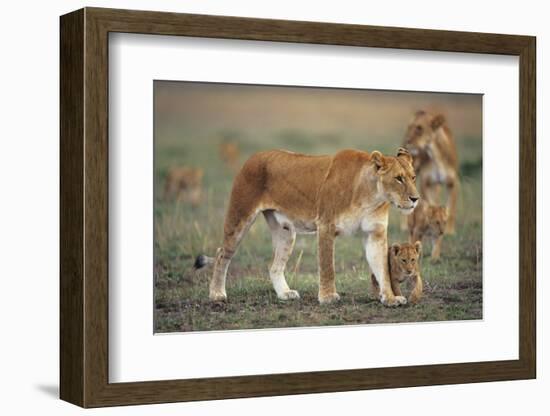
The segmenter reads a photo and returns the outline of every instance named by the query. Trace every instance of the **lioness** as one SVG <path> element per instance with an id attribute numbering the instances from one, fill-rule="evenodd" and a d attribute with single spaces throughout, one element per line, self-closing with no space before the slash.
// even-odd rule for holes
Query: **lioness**
<path id="1" fill-rule="evenodd" d="M 418 176 L 420 193 L 425 200 L 434 205 L 438 205 L 441 184 L 447 187 L 448 193 L 447 205 L 449 213 L 446 229 L 446 233 L 455 234 L 456 209 L 460 185 L 458 159 L 455 141 L 447 124 L 445 118 L 442 114 L 434 115 L 424 111 L 418 111 L 414 116 L 407 129 L 404 141 L 404 147 L 410 151 L 414 159 L 414 166 Z"/>
<path id="2" fill-rule="evenodd" d="M 421 241 L 417 241 L 413 244 L 409 243 L 396 244 L 392 244 L 388 251 L 388 259 L 390 278 L 392 289 L 396 296 L 402 296 L 400 284 L 409 279 L 414 285 L 407 301 L 412 304 L 416 304 L 421 298 L 423 289 L 423 285 L 420 273 L 420 261 L 422 246 Z M 380 289 L 374 274 L 371 277 L 372 289 L 376 297 L 379 297 Z"/>
<path id="3" fill-rule="evenodd" d="M 408 220 L 410 242 L 420 241 L 425 237 L 430 238 L 432 245 L 431 262 L 437 261 L 440 256 L 442 241 L 448 219 L 448 211 L 447 207 L 430 205 L 428 202 L 420 201 L 413 213 L 409 215 Z"/>
<path id="4" fill-rule="evenodd" d="M 419 197 L 415 184 L 415 174 L 412 164 L 412 158 L 407 150 L 400 148 L 396 157 L 386 156 L 377 151 L 370 153 L 354 150 L 343 150 L 334 155 L 314 156 L 278 150 L 256 153 L 247 160 L 235 178 L 224 225 L 224 241 L 215 258 L 213 274 L 210 283 L 209 296 L 212 301 L 225 301 L 227 297 L 225 288 L 227 269 L 239 243 L 259 213 L 263 214 L 271 231 L 274 250 L 274 257 L 269 274 L 279 299 L 284 300 L 300 298 L 298 292 L 290 289 L 285 279 L 284 270 L 292 251 L 297 233 L 318 233 L 320 278 L 318 297 L 319 303 L 330 303 L 340 299 L 336 291 L 334 271 L 334 241 L 336 236 L 360 230 L 365 233 L 366 258 L 380 285 L 380 299 L 383 304 L 391 306 L 407 303 L 403 296 L 395 296 L 391 288 L 387 259 L 387 230 L 389 206 L 393 205 L 402 211 L 409 213 L 416 207 Z"/>
<path id="5" fill-rule="evenodd" d="M 197 206 L 200 202 L 202 195 L 202 180 L 204 172 L 202 168 L 187 167 L 174 167 L 169 170 L 165 179 L 164 194 L 164 199 L 167 200 L 174 199 L 188 201 L 194 206 Z"/>

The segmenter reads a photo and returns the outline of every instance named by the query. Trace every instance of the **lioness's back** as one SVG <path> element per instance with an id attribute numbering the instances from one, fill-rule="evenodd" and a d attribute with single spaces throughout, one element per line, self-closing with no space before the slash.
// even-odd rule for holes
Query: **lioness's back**
<path id="1" fill-rule="evenodd" d="M 307 209 L 314 208 L 316 196 L 330 166 L 332 157 L 327 155 L 320 156 L 308 155 L 280 150 L 271 150 L 254 154 L 246 161 L 235 180 L 234 187 L 243 187 L 254 193 L 261 191 L 266 201 L 272 202 L 276 205 L 291 205 L 296 206 L 301 205 Z"/>
<path id="2" fill-rule="evenodd" d="M 295 179 L 299 179 L 299 182 L 311 180 L 318 181 L 322 181 L 330 166 L 332 156 L 328 155 L 316 156 L 290 152 L 282 150 L 273 150 L 266 153 L 266 160 L 265 164 L 266 168 L 266 172 L 270 179 L 274 181 L 287 179 L 290 177 Z M 299 175 L 297 178 L 295 175 Z"/>

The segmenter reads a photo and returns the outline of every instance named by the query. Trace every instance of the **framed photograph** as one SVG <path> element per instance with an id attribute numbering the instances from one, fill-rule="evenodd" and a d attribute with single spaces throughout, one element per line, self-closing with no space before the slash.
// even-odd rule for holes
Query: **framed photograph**
<path id="1" fill-rule="evenodd" d="M 536 378 L 535 37 L 91 8 L 61 16 L 61 212 L 60 397 L 74 404 L 91 407 L 525 379 Z"/>

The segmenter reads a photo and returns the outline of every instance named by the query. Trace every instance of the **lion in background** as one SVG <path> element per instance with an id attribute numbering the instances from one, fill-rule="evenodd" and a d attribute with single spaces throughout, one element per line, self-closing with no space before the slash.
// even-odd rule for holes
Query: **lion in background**
<path id="1" fill-rule="evenodd" d="M 447 124 L 445 117 L 441 114 L 434 115 L 422 110 L 415 113 L 407 129 L 403 145 L 410 151 L 414 160 L 414 167 L 418 177 L 419 189 L 422 198 L 432 205 L 439 205 L 441 186 L 446 187 L 448 196 L 446 205 L 448 209 L 448 217 L 445 232 L 449 234 L 455 234 L 457 204 L 460 188 L 458 155 L 455 140 Z M 406 223 L 402 222 L 403 229 Z"/>
<path id="2" fill-rule="evenodd" d="M 437 206 L 431 205 L 427 202 L 421 200 L 413 213 L 408 216 L 409 238 L 410 242 L 420 241 L 425 238 L 429 239 L 432 245 L 431 262 L 436 262 L 440 256 L 442 242 L 446 228 L 448 219 L 448 208 L 441 206 Z"/>
<path id="3" fill-rule="evenodd" d="M 204 174 L 203 168 L 187 167 L 183 167 L 174 167 L 169 170 L 165 179 L 163 200 L 169 200 L 188 201 L 194 206 L 198 206 L 202 198 L 202 181 Z"/>

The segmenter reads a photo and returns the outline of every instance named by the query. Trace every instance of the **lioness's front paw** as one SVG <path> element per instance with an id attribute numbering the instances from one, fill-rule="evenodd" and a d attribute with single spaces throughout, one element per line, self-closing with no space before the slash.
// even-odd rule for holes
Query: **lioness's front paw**
<path id="1" fill-rule="evenodd" d="M 382 295 L 380 299 L 381 303 L 385 306 L 392 307 L 406 304 L 407 302 L 406 298 L 402 296 L 390 296 Z"/>
<path id="2" fill-rule="evenodd" d="M 300 299 L 300 296 L 298 291 L 294 290 L 289 290 L 277 295 L 279 300 L 284 300 L 282 301 L 289 300 Z"/>
<path id="3" fill-rule="evenodd" d="M 227 296 L 225 292 L 215 291 L 211 291 L 209 295 L 209 297 L 210 301 L 215 302 L 226 302 L 227 300 Z"/>
<path id="4" fill-rule="evenodd" d="M 338 293 L 335 292 L 333 293 L 323 295 L 319 295 L 318 299 L 319 299 L 320 304 L 330 304 L 336 302 L 340 300 L 340 297 Z"/>

